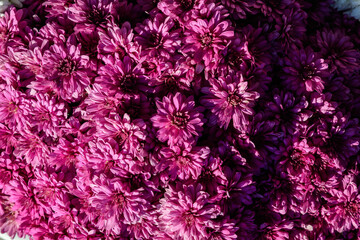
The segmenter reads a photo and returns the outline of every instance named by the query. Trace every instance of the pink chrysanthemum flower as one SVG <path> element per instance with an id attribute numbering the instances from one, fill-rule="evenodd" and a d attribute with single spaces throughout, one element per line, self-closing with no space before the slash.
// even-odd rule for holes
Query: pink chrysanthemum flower
<path id="1" fill-rule="evenodd" d="M 31 83 L 28 87 L 42 92 L 53 91 L 63 99 L 66 100 L 78 100 L 84 94 L 84 90 L 90 83 L 90 79 L 92 75 L 91 71 L 88 68 L 89 57 L 80 54 L 80 46 L 76 46 L 69 44 L 65 47 L 60 44 L 51 46 L 49 50 L 45 51 L 42 62 L 42 72 L 36 76 L 37 80 Z"/>
<path id="2" fill-rule="evenodd" d="M 145 122 L 141 119 L 131 120 L 128 114 L 125 113 L 122 118 L 117 115 L 113 118 L 107 118 L 103 119 L 98 122 L 98 127 L 97 136 L 104 139 L 108 140 L 112 146 L 116 146 L 116 150 L 124 154 L 130 154 L 134 156 L 142 157 L 143 151 L 142 144 L 146 138 L 146 126 Z"/>
<path id="3" fill-rule="evenodd" d="M 187 98 L 179 92 L 174 95 L 170 94 L 166 97 L 163 98 L 161 103 L 158 99 L 156 102 L 157 110 L 157 114 L 151 118 L 154 127 L 158 129 L 157 134 L 159 140 L 163 142 L 168 141 L 169 145 L 174 145 L 182 142 L 191 140 L 195 137 L 199 136 L 203 129 L 202 126 L 204 123 L 203 116 L 200 112 L 204 111 L 202 107 L 195 107 L 195 103 L 192 97 Z"/>
<path id="4" fill-rule="evenodd" d="M 355 49 L 350 37 L 346 35 L 343 31 L 338 29 L 336 30 L 326 30 L 317 32 L 316 37 L 317 45 L 320 49 L 320 53 L 325 60 L 328 65 L 331 72 L 337 71 L 346 74 L 360 69 L 359 58 L 360 60 L 360 52 L 356 48 Z"/>
<path id="5" fill-rule="evenodd" d="M 97 225 L 108 233 L 112 233 L 119 234 L 124 224 L 128 224 L 138 220 L 139 219 L 139 215 L 145 207 L 145 201 L 142 197 L 142 188 L 134 191 L 130 191 L 129 187 L 116 178 L 108 179 L 103 175 L 95 176 L 91 187 L 94 194 L 90 199 L 90 203 L 96 210 L 99 218 Z"/>
<path id="6" fill-rule="evenodd" d="M 157 168 L 159 172 L 164 171 L 169 174 L 171 180 L 178 178 L 182 180 L 191 179 L 197 179 L 201 173 L 204 162 L 208 157 L 210 152 L 209 148 L 196 147 L 192 147 L 189 143 L 185 142 L 182 147 L 176 145 L 171 148 L 162 148 L 160 151 L 160 162 Z"/>
<path id="7" fill-rule="evenodd" d="M 58 144 L 52 148 L 52 151 L 49 158 L 45 160 L 49 163 L 47 164 L 51 166 L 54 165 L 58 168 L 61 168 L 63 166 L 69 167 L 76 166 L 80 166 L 84 163 L 86 162 L 85 151 L 84 152 L 85 145 L 86 144 L 79 139 L 77 139 L 77 138 L 71 141 L 70 141 L 65 138 L 60 138 Z"/>
<path id="8" fill-rule="evenodd" d="M 139 46 L 135 43 L 133 41 L 134 36 L 133 31 L 129 22 L 125 22 L 120 28 L 113 23 L 111 23 L 109 29 L 108 27 L 107 32 L 99 31 L 99 42 L 98 49 L 99 53 L 105 55 L 110 54 L 114 54 L 115 58 L 122 60 L 127 55 L 134 59 L 139 60 L 139 56 L 140 52 Z"/>
<path id="9" fill-rule="evenodd" d="M 113 3 L 109 0 L 77 0 L 74 4 L 69 7 L 68 12 L 68 18 L 72 21 L 76 23 L 75 31 L 79 32 L 82 31 L 88 31 L 90 32 L 95 30 L 98 28 L 106 29 L 106 25 L 110 16 L 112 11 L 112 7 Z"/>
<path id="10" fill-rule="evenodd" d="M 27 220 L 31 219 L 32 220 L 40 220 L 38 219 L 45 216 L 44 209 L 40 206 L 35 197 L 32 187 L 27 184 L 24 179 L 20 177 L 12 179 L 9 183 L 4 189 L 4 193 L 9 196 L 9 202 L 13 203 L 11 208 L 13 212 L 18 212 L 20 216 L 16 219 L 21 223 L 22 219 Z"/>
<path id="11" fill-rule="evenodd" d="M 36 170 L 34 173 L 34 177 L 29 182 L 29 186 L 33 189 L 34 197 L 37 201 L 45 210 L 47 214 L 51 214 L 52 212 L 50 208 L 56 204 L 58 199 L 62 201 L 69 201 L 65 193 L 65 189 L 64 184 L 61 180 L 61 176 L 54 173 L 50 174 L 40 170 Z"/>
<path id="12" fill-rule="evenodd" d="M 324 83 L 329 75 L 328 70 L 328 65 L 324 61 L 324 59 L 318 58 L 315 54 L 311 49 L 312 48 L 307 47 L 307 48 L 294 51 L 290 51 L 289 57 L 285 58 L 284 66 L 283 70 L 285 74 L 284 74 L 283 78 L 284 78 L 283 84 L 289 88 L 299 93 L 318 91 L 317 92 L 321 93 L 324 88 Z"/>
<path id="13" fill-rule="evenodd" d="M 328 222 L 336 231 L 340 232 L 349 231 L 354 229 L 358 229 L 360 225 L 360 196 L 358 188 L 354 182 L 347 182 L 345 178 L 341 185 L 342 185 L 340 189 L 334 189 L 330 190 L 331 197 L 326 205 L 322 208 L 322 214 Z"/>
<path id="14" fill-rule="evenodd" d="M 181 41 L 179 38 L 179 30 L 173 30 L 174 24 L 172 19 L 161 14 L 156 14 L 152 20 L 145 20 L 144 25 L 139 25 L 134 29 L 139 35 L 135 37 L 135 41 L 139 43 L 142 47 L 141 56 L 146 59 L 151 60 L 148 58 L 161 58 L 170 59 L 171 54 L 173 54 L 180 46 Z"/>
<path id="15" fill-rule="evenodd" d="M 32 126 L 36 127 L 39 132 L 44 132 L 48 136 L 56 138 L 59 132 L 60 128 L 65 122 L 67 115 L 67 110 L 64 103 L 57 101 L 53 96 L 52 98 L 46 94 L 45 95 L 38 93 L 40 94 L 36 94 L 36 99 L 31 100 L 32 111 L 30 112 L 31 116 L 31 122 Z"/>
<path id="16" fill-rule="evenodd" d="M 205 107 L 210 109 L 213 115 L 210 119 L 210 123 L 214 124 L 218 123 L 220 127 L 227 129 L 231 121 L 234 128 L 242 131 L 245 130 L 248 122 L 248 116 L 252 116 L 255 111 L 251 108 L 255 106 L 255 101 L 260 95 L 256 92 L 247 90 L 248 83 L 244 81 L 242 75 L 229 74 L 226 77 L 222 76 L 217 79 L 210 79 L 209 81 L 212 87 L 206 87 L 202 88 L 202 92 L 207 95 L 201 99 L 201 102 Z"/>
<path id="17" fill-rule="evenodd" d="M 27 130 L 23 130 L 25 131 L 20 132 L 20 136 L 17 142 L 17 146 L 15 150 L 14 151 L 14 155 L 17 157 L 24 157 L 28 165 L 29 164 L 30 164 L 34 167 L 41 166 L 45 164 L 45 160 L 49 155 L 50 151 L 49 148 L 38 135 L 34 134 Z"/>
<path id="18" fill-rule="evenodd" d="M 166 15 L 182 23 L 186 22 L 187 21 L 191 18 L 192 14 L 191 10 L 199 8 L 199 5 L 204 2 L 203 1 L 197 0 L 160 0 L 157 6 L 159 10 L 160 10 Z"/>
<path id="19" fill-rule="evenodd" d="M 197 240 L 206 239 L 207 236 L 206 227 L 211 227 L 214 225 L 213 220 L 219 215 L 219 211 L 216 205 L 210 204 L 208 201 L 208 194 L 202 190 L 202 186 L 200 184 L 185 186 L 180 183 L 175 187 L 171 187 L 166 190 L 164 198 L 160 199 L 160 206 L 159 211 L 160 215 L 159 219 L 160 221 L 159 225 L 161 230 L 168 234 L 173 239 L 190 239 Z"/>
<path id="20" fill-rule="evenodd" d="M 222 19 L 219 11 L 214 14 L 214 15 L 209 21 L 205 19 L 199 19 L 191 21 L 186 24 L 184 33 L 185 37 L 184 41 L 185 41 L 182 51 L 186 54 L 190 55 L 194 60 L 197 64 L 203 63 L 207 69 L 212 69 L 216 67 L 220 59 L 220 51 L 224 50 L 228 45 L 234 36 L 234 32 L 232 28 L 230 23 L 226 20 Z"/>
<path id="21" fill-rule="evenodd" d="M 27 98 L 26 100 L 26 95 L 10 86 L 0 86 L 0 122 L 6 124 L 12 128 L 18 125 L 23 125 L 27 124 L 28 115 L 29 109 L 29 102 Z"/>
<path id="22" fill-rule="evenodd" d="M 119 98 L 127 99 L 138 96 L 140 91 L 145 91 L 146 89 L 147 82 L 143 73 L 143 69 L 140 68 L 130 57 L 126 56 L 121 60 L 110 56 L 102 60 L 107 64 L 100 67 L 98 73 L 99 76 L 95 79 L 95 83 L 99 84 L 101 87 L 107 91 L 111 92 L 112 95 Z"/>

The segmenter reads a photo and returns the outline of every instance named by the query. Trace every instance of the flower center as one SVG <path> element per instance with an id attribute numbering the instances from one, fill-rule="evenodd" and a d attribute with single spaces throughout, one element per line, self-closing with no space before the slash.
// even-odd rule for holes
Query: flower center
<path id="1" fill-rule="evenodd" d="M 95 8 L 91 10 L 88 14 L 88 18 L 92 24 L 98 25 L 104 22 L 105 21 L 105 17 L 103 13 L 100 9 Z"/>
<path id="2" fill-rule="evenodd" d="M 233 106 L 238 106 L 236 105 L 240 104 L 241 100 L 241 97 L 235 94 L 230 94 L 232 95 L 229 95 L 227 99 L 228 103 L 232 105 Z"/>
<path id="3" fill-rule="evenodd" d="M 71 75 L 76 69 L 76 65 L 74 61 L 73 62 L 70 58 L 66 58 L 62 60 L 58 66 L 58 68 L 57 68 L 61 76 L 62 75 L 68 76 Z"/>
<path id="4" fill-rule="evenodd" d="M 306 80 L 312 77 L 315 73 L 314 69 L 311 66 L 307 65 L 305 66 L 304 66 L 302 71 L 301 72 L 301 76 L 303 80 Z"/>
<path id="5" fill-rule="evenodd" d="M 126 201 L 125 197 L 124 197 L 123 193 L 116 193 L 114 196 L 113 202 L 117 205 L 118 205 L 120 209 L 123 209 L 125 207 Z"/>
<path id="6" fill-rule="evenodd" d="M 187 166 L 190 161 L 189 160 L 187 157 L 179 156 L 178 155 L 177 161 L 179 166 Z"/>
<path id="7" fill-rule="evenodd" d="M 16 104 L 15 102 L 11 101 L 8 105 L 8 111 L 12 113 L 15 113 L 19 108 Z"/>
<path id="8" fill-rule="evenodd" d="M 131 93 L 135 91 L 136 87 L 137 79 L 135 76 L 131 75 L 125 75 L 120 79 L 119 86 L 123 92 L 127 93 Z"/>
<path id="9" fill-rule="evenodd" d="M 348 214 L 353 217 L 358 217 L 356 216 L 360 215 L 359 213 L 360 209 L 358 205 L 356 203 L 350 202 L 345 205 L 345 209 Z"/>
<path id="10" fill-rule="evenodd" d="M 207 47 L 211 45 L 213 41 L 213 38 L 211 33 L 207 33 L 201 36 L 201 43 L 203 47 Z"/>
<path id="11" fill-rule="evenodd" d="M 195 223 L 195 218 L 191 212 L 188 212 L 184 213 L 183 217 L 186 225 L 191 226 Z"/>
<path id="12" fill-rule="evenodd" d="M 178 0 L 178 4 L 179 4 L 182 10 L 186 11 L 192 9 L 194 5 L 194 0 Z"/>
<path id="13" fill-rule="evenodd" d="M 161 45 L 162 41 L 162 37 L 156 32 L 154 32 L 150 34 L 148 41 L 149 41 L 149 45 L 153 47 L 159 47 L 157 46 Z"/>
<path id="14" fill-rule="evenodd" d="M 180 128 L 181 128 L 185 127 L 187 123 L 189 118 L 188 114 L 181 112 L 176 112 L 173 117 L 172 123 Z"/>

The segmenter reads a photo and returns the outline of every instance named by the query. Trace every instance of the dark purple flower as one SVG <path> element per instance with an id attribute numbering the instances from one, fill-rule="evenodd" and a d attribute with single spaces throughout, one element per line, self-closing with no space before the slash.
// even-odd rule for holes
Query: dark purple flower
<path id="1" fill-rule="evenodd" d="M 285 58 L 283 71 L 285 73 L 283 77 L 283 84 L 289 88 L 299 93 L 310 92 L 316 91 L 320 93 L 324 88 L 324 83 L 329 75 L 328 70 L 328 66 L 323 59 L 317 57 L 315 53 L 308 46 L 306 49 L 302 49 L 298 50 L 290 51 L 288 58 Z"/>
<path id="2" fill-rule="evenodd" d="M 318 31 L 316 35 L 316 40 L 317 46 L 320 50 L 320 53 L 325 60 L 328 65 L 331 72 L 337 71 L 346 74 L 350 72 L 360 70 L 359 57 L 360 53 L 354 46 L 349 36 L 348 36 L 341 30 L 337 29 L 335 30 L 330 30 Z"/>

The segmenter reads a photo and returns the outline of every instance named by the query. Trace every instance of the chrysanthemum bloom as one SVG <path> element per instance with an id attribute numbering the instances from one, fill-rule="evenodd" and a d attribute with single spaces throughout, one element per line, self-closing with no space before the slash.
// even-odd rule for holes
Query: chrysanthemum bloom
<path id="1" fill-rule="evenodd" d="M 259 97 L 259 93 L 252 91 L 248 91 L 247 87 L 248 83 L 244 81 L 242 75 L 236 75 L 231 73 L 226 76 L 221 76 L 216 79 L 210 79 L 209 81 L 212 87 L 205 87 L 201 90 L 205 95 L 201 100 L 201 104 L 210 109 L 213 115 L 210 119 L 210 123 L 214 125 L 216 123 L 221 127 L 228 128 L 231 121 L 234 128 L 243 131 L 246 129 L 249 120 L 248 117 L 253 115 L 255 111 L 251 108 L 255 106 L 255 100 Z"/>
<path id="2" fill-rule="evenodd" d="M 102 119 L 98 122 L 98 126 L 96 135 L 101 138 L 106 139 L 114 146 L 118 146 L 116 150 L 122 153 L 127 154 L 131 154 L 134 156 L 142 157 L 143 150 L 142 145 L 146 138 L 146 126 L 145 122 L 141 119 L 131 120 L 128 114 L 124 114 L 122 118 L 117 115 L 112 118 L 108 118 Z"/>
<path id="3" fill-rule="evenodd" d="M 276 18 L 276 26 L 275 24 L 276 31 L 275 36 L 280 40 L 281 44 L 280 48 L 285 48 L 285 51 L 291 51 L 291 47 L 294 45 L 298 46 L 302 46 L 302 39 L 304 38 L 306 30 L 306 21 L 307 15 L 304 11 L 300 9 L 293 8 L 291 9 L 286 9 L 281 17 Z"/>
<path id="4" fill-rule="evenodd" d="M 30 120 L 33 127 L 36 127 L 38 132 L 44 132 L 48 136 L 56 138 L 61 126 L 65 122 L 67 115 L 67 110 L 64 103 L 57 101 L 53 96 L 52 98 L 47 94 L 44 95 L 40 93 L 35 95 L 36 99 L 32 99 L 30 103 L 32 107 L 31 113 L 30 111 L 31 116 Z"/>
<path id="5" fill-rule="evenodd" d="M 206 69 L 212 69 L 217 66 L 220 59 L 220 51 L 224 50 L 228 45 L 230 41 L 234 36 L 234 32 L 231 25 L 228 21 L 221 18 L 220 12 L 216 12 L 212 18 L 209 21 L 205 19 L 198 19 L 190 22 L 186 24 L 185 29 L 184 36 L 185 34 L 184 45 L 182 51 L 192 57 L 196 64 L 204 64 Z"/>
<path id="6" fill-rule="evenodd" d="M 160 206 L 159 210 L 160 216 L 159 218 L 160 222 L 159 224 L 160 230 L 165 232 L 173 239 L 192 239 L 197 240 L 206 239 L 207 235 L 206 228 L 214 225 L 213 221 L 219 214 L 219 210 L 216 205 L 210 204 L 208 201 L 208 193 L 204 192 L 200 184 L 190 185 L 189 186 L 178 183 L 176 187 L 169 187 L 165 193 L 164 198 L 160 199 Z"/>
<path id="7" fill-rule="evenodd" d="M 95 79 L 95 83 L 97 83 L 104 89 L 110 92 L 113 96 L 124 99 L 127 99 L 138 96 L 140 91 L 145 91 L 146 89 L 147 82 L 143 73 L 143 71 L 130 57 L 126 56 L 122 59 L 124 60 L 117 59 L 111 56 L 106 57 L 102 60 L 107 64 L 100 67 L 98 73 L 99 76 Z"/>
<path id="8" fill-rule="evenodd" d="M 180 180 L 189 179 L 197 179 L 201 172 L 204 164 L 204 160 L 208 158 L 211 149 L 204 147 L 194 147 L 186 142 L 182 145 L 176 145 L 170 148 L 162 148 L 160 151 L 160 162 L 157 168 L 159 172 L 165 171 L 165 174 L 169 174 L 170 180 L 174 180 L 178 177 Z"/>
<path id="9" fill-rule="evenodd" d="M 84 90 L 90 83 L 90 79 L 92 75 L 91 71 L 88 68 L 89 57 L 80 54 L 80 46 L 75 46 L 68 43 L 66 47 L 60 44 L 58 45 L 52 45 L 49 50 L 45 51 L 42 62 L 42 72 L 36 76 L 37 80 L 31 83 L 28 87 L 41 92 L 47 92 L 51 91 L 58 95 L 63 99 L 72 101 L 77 100 L 84 94 Z"/>
<path id="10" fill-rule="evenodd" d="M 125 22 L 120 28 L 112 22 L 108 28 L 106 32 L 101 31 L 97 34 L 99 34 L 99 42 L 98 49 L 99 53 L 105 55 L 112 54 L 118 59 L 122 60 L 127 55 L 134 59 L 139 60 L 139 56 L 140 52 L 139 46 L 133 42 L 134 35 L 133 30 L 129 22 Z"/>
<path id="11" fill-rule="evenodd" d="M 31 219 L 32 220 L 38 220 L 45 215 L 44 209 L 37 201 L 34 194 L 33 189 L 23 178 L 19 176 L 19 177 L 13 179 L 7 184 L 3 190 L 5 194 L 9 196 L 9 201 L 12 203 L 11 210 L 19 213 L 19 217 L 16 219 L 19 221 L 19 225 L 23 220 Z"/>
<path id="12" fill-rule="evenodd" d="M 26 100 L 26 95 L 10 86 L 0 86 L 0 122 L 6 124 L 11 128 L 13 128 L 20 124 L 22 126 L 27 124 L 28 115 L 29 109 L 29 102 L 27 98 Z"/>
<path id="13" fill-rule="evenodd" d="M 15 43 L 19 40 L 14 39 L 15 35 L 18 34 L 24 24 L 21 20 L 24 14 L 23 10 L 16 10 L 13 6 L 10 11 L 5 13 L 4 17 L 0 17 L 0 52 L 1 54 L 6 53 L 7 49 L 5 49 L 9 46 L 14 45 L 18 45 L 18 43 Z"/>
<path id="14" fill-rule="evenodd" d="M 163 142 L 168 141 L 169 145 L 173 145 L 187 141 L 193 140 L 195 137 L 199 136 L 203 129 L 202 126 L 204 123 L 202 111 L 203 111 L 203 107 L 196 107 L 192 96 L 187 98 L 179 92 L 174 95 L 170 94 L 164 97 L 162 101 L 156 100 L 157 114 L 151 118 L 154 127 L 158 129 L 157 134 L 158 139 Z"/>
<path id="15" fill-rule="evenodd" d="M 304 96 L 300 97 L 295 96 L 290 92 L 278 91 L 277 88 L 274 92 L 273 101 L 266 103 L 264 114 L 273 119 L 279 121 L 280 126 L 283 132 L 290 135 L 299 134 L 303 132 L 306 128 L 306 124 L 308 119 L 313 115 L 312 111 L 308 109 L 309 104 Z"/>
<path id="16" fill-rule="evenodd" d="M 34 167 L 36 167 L 40 165 L 44 165 L 45 161 L 45 160 L 49 155 L 50 151 L 49 148 L 42 140 L 38 135 L 32 133 L 28 130 L 24 130 L 20 132 L 20 136 L 17 142 L 17 145 L 14 151 L 14 155 L 17 157 L 24 157 L 28 165 L 29 164 L 30 164 Z"/>
<path id="17" fill-rule="evenodd" d="M 78 0 L 68 8 L 68 18 L 76 24 L 75 31 L 79 32 L 82 31 L 87 31 L 91 32 L 99 28 L 106 29 L 106 25 L 111 14 L 112 10 L 112 1 L 106 0 Z"/>
<path id="18" fill-rule="evenodd" d="M 272 58 L 271 53 L 271 47 L 268 41 L 268 37 L 265 29 L 260 27 L 256 29 L 250 24 L 240 29 L 241 41 L 244 42 L 248 42 L 247 47 L 250 55 L 252 59 L 252 64 L 258 67 L 264 69 L 267 73 L 267 71 L 271 70 L 271 62 Z"/>
<path id="19" fill-rule="evenodd" d="M 316 35 L 317 45 L 320 49 L 320 53 L 326 62 L 329 66 L 329 70 L 332 72 L 337 71 L 346 74 L 360 69 L 359 59 L 360 53 L 354 46 L 352 42 L 350 37 L 345 34 L 343 30 L 337 29 L 335 30 L 330 30 L 318 31 Z"/>
<path id="20" fill-rule="evenodd" d="M 170 57 L 175 51 L 179 49 L 181 41 L 179 37 L 179 30 L 173 30 L 174 24 L 173 20 L 171 18 L 161 14 L 156 14 L 152 20 L 147 19 L 144 23 L 137 26 L 134 30 L 139 34 L 135 37 L 135 41 L 142 46 L 141 56 L 147 60 L 150 60 L 150 58 L 161 58 L 170 59 Z"/>
<path id="21" fill-rule="evenodd" d="M 324 61 L 324 59 L 317 57 L 310 47 L 306 47 L 308 48 L 298 50 L 294 50 L 290 51 L 289 56 L 285 58 L 283 70 L 285 74 L 284 73 L 283 79 L 283 83 L 287 88 L 291 89 L 300 94 L 300 93 L 317 91 L 317 92 L 321 93 L 324 88 L 324 82 L 329 75 L 328 69 L 328 65 Z"/>
<path id="22" fill-rule="evenodd" d="M 86 119 L 96 120 L 100 118 L 107 117 L 114 113 L 118 112 L 121 103 L 121 99 L 114 96 L 110 93 L 108 91 L 104 91 L 102 87 L 96 83 L 92 85 L 92 88 L 87 88 L 86 91 L 88 96 L 83 100 L 85 113 L 83 117 Z"/>
<path id="23" fill-rule="evenodd" d="M 323 208 L 322 210 L 322 214 L 328 222 L 336 231 L 340 232 L 349 231 L 354 229 L 358 229 L 360 224 L 360 211 L 359 213 L 360 205 L 360 196 L 359 191 L 357 185 L 353 182 L 348 182 L 344 179 L 339 189 L 331 189 L 330 191 L 331 197 Z"/>
<path id="24" fill-rule="evenodd" d="M 43 159 L 47 161 L 47 165 L 51 165 L 50 166 L 54 165 L 58 168 L 61 168 L 62 166 L 71 167 L 76 166 L 80 166 L 84 163 L 86 162 L 85 151 L 84 152 L 85 145 L 86 144 L 76 137 L 74 140 L 70 141 L 63 137 L 59 139 L 59 143 L 55 146 L 52 149 L 52 151 L 49 158 L 45 159 Z"/>
<path id="25" fill-rule="evenodd" d="M 157 213 L 153 210 L 140 215 L 140 219 L 137 221 L 130 223 L 128 227 L 127 228 L 130 233 L 136 238 L 134 239 L 155 239 L 155 237 L 159 237 L 160 233 L 157 224 Z"/>
<path id="26" fill-rule="evenodd" d="M 220 186 L 223 186 L 227 184 L 227 179 L 225 175 L 221 166 L 222 161 L 220 158 L 211 156 L 210 157 L 206 159 L 203 165 L 203 169 L 200 176 L 199 175 L 198 181 L 204 188 L 205 191 L 210 194 L 210 201 L 217 201 L 221 199 L 222 199 L 224 192 L 220 192 Z"/>
<path id="27" fill-rule="evenodd" d="M 35 170 L 34 174 L 34 178 L 29 180 L 29 186 L 33 189 L 34 197 L 40 205 L 44 208 L 47 214 L 52 214 L 51 207 L 58 203 L 57 202 L 58 200 L 63 201 L 67 201 L 69 200 L 66 195 L 66 190 L 62 181 L 61 176 L 54 173 L 50 174 L 40 170 Z"/>
<path id="28" fill-rule="evenodd" d="M 311 172 L 311 167 L 314 163 L 314 158 L 313 154 L 315 153 L 316 149 L 315 147 L 310 147 L 307 142 L 306 139 L 302 139 L 302 140 L 297 137 L 290 136 L 284 140 L 285 146 L 286 144 L 286 149 L 283 157 L 279 161 L 278 165 L 278 169 L 282 169 L 282 171 L 287 173 L 288 177 L 292 180 L 301 183 L 305 183 L 308 179 Z"/>
<path id="29" fill-rule="evenodd" d="M 98 212 L 99 217 L 97 225 L 100 229 L 104 230 L 108 233 L 112 233 L 119 234 L 124 225 L 137 221 L 138 221 L 140 213 L 145 210 L 146 202 L 142 197 L 142 188 L 134 191 L 130 191 L 129 187 L 123 183 L 117 178 L 108 179 L 103 175 L 99 176 L 95 176 L 91 185 L 92 190 L 94 194 L 90 199 L 90 203 Z"/>
<path id="30" fill-rule="evenodd" d="M 222 60 L 221 59 L 221 63 L 229 67 L 227 68 L 237 71 L 244 71 L 251 65 L 252 61 L 252 57 L 249 51 L 248 46 L 248 42 L 241 40 L 239 35 L 235 32 L 235 39 L 230 43 L 229 47 L 224 49 L 223 54 L 224 56 Z"/>

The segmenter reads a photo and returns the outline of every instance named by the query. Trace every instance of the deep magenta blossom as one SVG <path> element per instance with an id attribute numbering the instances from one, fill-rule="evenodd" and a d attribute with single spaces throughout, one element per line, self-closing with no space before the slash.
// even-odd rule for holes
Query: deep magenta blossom
<path id="1" fill-rule="evenodd" d="M 219 211 L 216 205 L 208 203 L 208 194 L 202 190 L 202 186 L 198 184 L 189 186 L 177 184 L 177 186 L 168 188 L 165 193 L 164 197 L 160 201 L 160 206 L 159 210 L 160 214 L 159 221 L 160 229 L 169 235 L 173 239 L 192 239 L 196 240 L 205 239 L 207 236 L 206 227 L 211 227 L 214 225 L 213 220 L 219 215 Z"/>
<path id="2" fill-rule="evenodd" d="M 69 101 L 77 100 L 83 96 L 84 90 L 90 83 L 90 79 L 92 75 L 91 71 L 88 68 L 89 57 L 85 55 L 80 55 L 80 46 L 75 46 L 68 43 L 66 47 L 60 44 L 51 46 L 49 50 L 45 51 L 43 56 L 41 73 L 36 76 L 37 81 L 32 82 L 28 87 L 41 92 L 53 92 L 61 98 L 65 100 L 71 100 Z"/>
<path id="3" fill-rule="evenodd" d="M 259 97 L 259 93 L 252 91 L 248 91 L 247 87 L 248 83 L 244 81 L 242 75 L 230 74 L 226 76 L 221 76 L 218 78 L 209 80 L 211 87 L 206 87 L 202 88 L 202 92 L 206 95 L 201 99 L 201 103 L 207 108 L 210 109 L 213 115 L 210 119 L 210 123 L 214 124 L 218 123 L 220 127 L 228 128 L 231 121 L 234 128 L 240 130 L 245 130 L 248 122 L 249 121 L 248 116 L 252 116 L 254 112 L 252 108 L 255 104 L 255 100 Z"/>
<path id="4" fill-rule="evenodd" d="M 198 19 L 190 22 L 186 25 L 185 38 L 185 43 L 182 51 L 186 54 L 192 57 L 196 64 L 204 64 L 207 68 L 212 69 L 217 66 L 220 59 L 220 51 L 224 50 L 230 42 L 230 40 L 234 37 L 234 33 L 233 29 L 228 21 L 222 20 L 220 12 L 216 12 L 212 18 L 209 21 L 205 19 Z"/>
<path id="5" fill-rule="evenodd" d="M 345 176 L 340 189 L 333 189 L 330 191 L 331 197 L 326 205 L 322 208 L 322 214 L 334 230 L 335 230 L 341 233 L 347 231 L 359 228 L 360 214 L 359 210 L 360 206 L 360 196 L 358 188 L 354 182 L 348 182 Z"/>
<path id="6" fill-rule="evenodd" d="M 171 54 L 173 54 L 180 46 L 179 31 L 177 30 L 175 31 L 171 29 L 174 27 L 174 21 L 169 17 L 160 14 L 155 15 L 153 20 L 145 20 L 144 25 L 138 25 L 135 29 L 138 34 L 135 38 L 135 40 L 138 44 L 142 46 L 141 56 L 146 59 L 149 57 L 156 58 L 160 57 L 161 58 L 169 59 Z"/>
<path id="7" fill-rule="evenodd" d="M 179 146 L 176 145 L 171 148 L 162 148 L 160 151 L 160 161 L 157 167 L 159 171 L 165 171 L 165 173 L 168 173 L 171 180 L 178 178 L 182 180 L 187 179 L 197 179 L 201 173 L 204 162 L 208 157 L 210 152 L 209 148 L 193 147 L 188 143 L 186 141 L 183 146 L 179 145 Z"/>
<path id="8" fill-rule="evenodd" d="M 157 100 L 156 105 L 158 109 L 157 114 L 151 118 L 154 127 L 158 128 L 157 135 L 158 139 L 163 142 L 167 141 L 170 145 L 174 145 L 186 141 L 193 140 L 194 138 L 199 136 L 203 129 L 202 126 L 204 123 L 202 111 L 203 111 L 203 107 L 196 107 L 194 102 L 193 97 L 186 98 L 185 96 L 180 93 L 176 93 L 175 95 L 170 94 L 162 99 L 162 101 Z"/>

